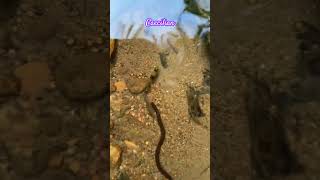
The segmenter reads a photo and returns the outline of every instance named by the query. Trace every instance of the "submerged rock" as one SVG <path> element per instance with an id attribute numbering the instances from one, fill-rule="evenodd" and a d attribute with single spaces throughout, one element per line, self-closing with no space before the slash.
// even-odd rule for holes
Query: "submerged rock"
<path id="1" fill-rule="evenodd" d="M 16 78 L 12 76 L 8 76 L 0 75 L 0 96 L 5 96 L 18 95 L 20 90 L 20 83 L 17 78 Z"/>
<path id="2" fill-rule="evenodd" d="M 105 54 L 99 53 L 89 53 L 85 54 L 77 55 L 71 57 L 63 62 L 57 69 L 55 73 L 57 84 L 58 89 L 61 90 L 66 97 L 75 100 L 91 100 L 100 97 L 104 96 L 107 91 L 107 80 L 106 69 L 107 67 Z"/>

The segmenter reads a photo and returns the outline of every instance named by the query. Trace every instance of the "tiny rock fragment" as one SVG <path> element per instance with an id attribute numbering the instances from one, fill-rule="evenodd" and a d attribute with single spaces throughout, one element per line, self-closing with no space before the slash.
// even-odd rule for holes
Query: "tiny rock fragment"
<path id="1" fill-rule="evenodd" d="M 19 80 L 13 77 L 0 76 L 0 96 L 7 96 L 14 95 L 18 95 L 20 90 L 20 84 Z"/>
<path id="2" fill-rule="evenodd" d="M 60 154 L 56 154 L 58 155 L 54 155 L 49 161 L 49 167 L 54 168 L 60 167 L 62 165 L 63 161 L 63 156 Z"/>
<path id="3" fill-rule="evenodd" d="M 72 161 L 71 161 L 69 165 L 69 169 L 75 174 L 77 174 L 79 171 L 81 167 L 81 165 L 79 161 L 75 160 L 74 160 Z"/>
<path id="4" fill-rule="evenodd" d="M 92 180 L 101 180 L 101 178 L 97 175 L 93 175 L 91 179 Z"/>
<path id="5" fill-rule="evenodd" d="M 138 148 L 138 144 L 137 146 L 134 142 L 126 140 L 123 142 L 126 144 L 127 148 L 133 150 L 137 150 Z"/>
<path id="6" fill-rule="evenodd" d="M 110 156 L 111 164 L 112 166 L 110 167 L 113 167 L 117 165 L 120 159 L 121 155 L 121 151 L 120 147 L 112 145 L 110 145 Z"/>
<path id="7" fill-rule="evenodd" d="M 127 87 L 125 82 L 123 81 L 119 81 L 115 83 L 114 86 L 115 86 L 117 91 L 122 91 L 126 89 Z"/>

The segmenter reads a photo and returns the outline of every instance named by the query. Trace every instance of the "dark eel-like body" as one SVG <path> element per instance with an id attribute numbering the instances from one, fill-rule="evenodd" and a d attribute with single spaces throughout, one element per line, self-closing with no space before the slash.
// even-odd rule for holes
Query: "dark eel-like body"
<path id="1" fill-rule="evenodd" d="M 166 134 L 164 126 L 161 118 L 160 113 L 158 109 L 154 103 L 152 102 L 151 101 L 151 105 L 156 114 L 158 124 L 160 128 L 161 136 L 160 134 L 160 139 L 157 146 L 155 153 L 155 157 L 156 163 L 158 169 L 164 177 L 165 177 L 169 180 L 172 180 L 172 178 L 170 174 L 162 167 L 160 160 L 160 156 L 161 146 L 163 145 L 165 138 L 165 134 Z"/>

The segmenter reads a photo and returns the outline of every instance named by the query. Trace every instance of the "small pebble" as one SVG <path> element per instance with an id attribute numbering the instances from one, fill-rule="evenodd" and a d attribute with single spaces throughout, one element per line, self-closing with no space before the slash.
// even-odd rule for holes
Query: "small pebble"
<path id="1" fill-rule="evenodd" d="M 100 177 L 97 175 L 93 175 L 91 179 L 92 180 L 100 180 Z"/>
<path id="2" fill-rule="evenodd" d="M 10 49 L 8 52 L 8 57 L 10 58 L 14 58 L 16 55 L 16 51 L 14 49 Z"/>
<path id="3" fill-rule="evenodd" d="M 138 149 L 138 147 L 135 143 L 131 141 L 125 140 L 124 142 L 126 145 L 128 149 L 130 149 L 134 150 Z"/>
<path id="4" fill-rule="evenodd" d="M 126 89 L 127 87 L 126 88 L 126 83 L 123 81 L 119 81 L 115 83 L 114 84 L 115 88 L 116 86 L 116 91 L 122 91 Z"/>
<path id="5" fill-rule="evenodd" d="M 69 38 L 67 41 L 67 45 L 71 46 L 72 45 L 74 44 L 75 40 L 73 38 Z"/>
<path id="6" fill-rule="evenodd" d="M 32 17 L 34 16 L 34 13 L 31 11 L 27 11 L 27 16 Z"/>
<path id="7" fill-rule="evenodd" d="M 111 165 L 114 166 L 117 164 L 118 164 L 119 161 L 121 156 L 121 151 L 120 147 L 114 145 L 110 145 L 110 155 Z"/>
<path id="8" fill-rule="evenodd" d="M 103 43 L 103 39 L 100 37 L 99 36 L 96 40 L 96 42 L 98 45 L 102 45 Z"/>
<path id="9" fill-rule="evenodd" d="M 96 53 L 99 52 L 99 49 L 95 47 L 92 47 L 91 49 L 91 53 L 92 52 Z"/>
<path id="10" fill-rule="evenodd" d="M 22 19 L 21 18 L 17 18 L 16 21 L 17 23 L 21 23 L 22 21 Z"/>
<path id="11" fill-rule="evenodd" d="M 92 40 L 88 40 L 87 42 L 87 46 L 91 47 L 92 45 L 93 47 L 93 41 Z"/>
<path id="12" fill-rule="evenodd" d="M 75 174 L 77 174 L 79 171 L 81 167 L 81 165 L 79 161 L 75 160 L 73 160 L 69 165 L 69 169 Z"/>
<path id="13" fill-rule="evenodd" d="M 56 154 L 58 155 L 54 155 L 49 161 L 49 167 L 54 168 L 60 167 L 62 165 L 63 161 L 63 156 L 60 154 Z"/>

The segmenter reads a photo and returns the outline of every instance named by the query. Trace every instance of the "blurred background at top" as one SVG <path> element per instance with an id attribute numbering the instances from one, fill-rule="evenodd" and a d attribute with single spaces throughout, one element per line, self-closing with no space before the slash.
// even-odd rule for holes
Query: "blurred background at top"
<path id="1" fill-rule="evenodd" d="M 153 0 L 111 0 L 110 15 L 110 38 L 115 39 L 124 39 L 143 38 L 161 45 L 166 44 L 168 38 L 175 38 L 183 36 L 186 36 L 190 38 L 205 37 L 210 32 L 210 0 L 161 0 L 163 1 Z M 175 21 L 178 25 L 174 26 L 155 26 L 145 27 L 144 25 L 146 18 L 150 18 L 157 20 L 164 18 L 171 21 Z"/>

